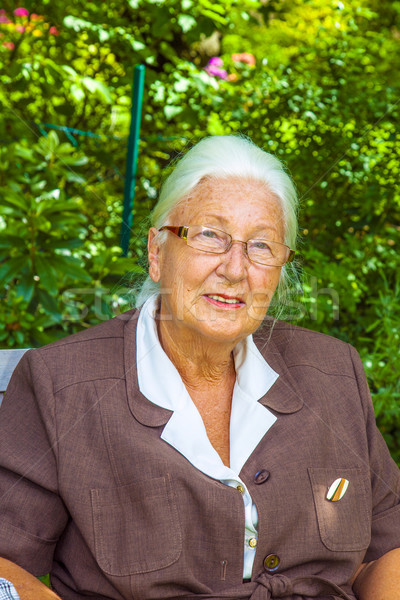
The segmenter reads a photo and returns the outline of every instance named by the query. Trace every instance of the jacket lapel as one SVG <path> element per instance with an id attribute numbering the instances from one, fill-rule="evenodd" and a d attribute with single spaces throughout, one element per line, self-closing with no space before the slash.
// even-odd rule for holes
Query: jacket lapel
<path id="1" fill-rule="evenodd" d="M 286 414 L 297 412 L 301 409 L 304 403 L 303 399 L 298 389 L 295 381 L 291 375 L 282 355 L 273 340 L 273 330 L 272 334 L 268 337 L 268 331 L 266 336 L 255 338 L 255 342 L 264 358 L 268 363 L 279 375 L 275 382 L 265 395 L 258 402 L 279 413 Z"/>
<path id="2" fill-rule="evenodd" d="M 165 409 L 154 404 L 147 399 L 140 391 L 138 385 L 136 357 L 136 330 L 139 311 L 135 310 L 124 314 L 129 317 L 126 321 L 124 332 L 124 363 L 128 401 L 129 406 L 132 413 L 136 420 L 146 426 L 157 427 L 165 425 L 172 415 L 172 411 Z"/>

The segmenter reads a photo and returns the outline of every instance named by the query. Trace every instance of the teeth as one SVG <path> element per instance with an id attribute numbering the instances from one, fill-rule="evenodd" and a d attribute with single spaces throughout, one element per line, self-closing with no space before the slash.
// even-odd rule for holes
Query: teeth
<path id="1" fill-rule="evenodd" d="M 208 297 L 217 301 L 230 304 L 236 304 L 240 303 L 240 301 L 235 299 L 227 299 L 222 297 L 218 295 L 208 295 Z"/>

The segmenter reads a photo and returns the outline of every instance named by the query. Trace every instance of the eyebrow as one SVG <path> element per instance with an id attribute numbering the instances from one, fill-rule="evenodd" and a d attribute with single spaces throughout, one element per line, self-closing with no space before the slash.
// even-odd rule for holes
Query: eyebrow
<path id="1" fill-rule="evenodd" d="M 205 220 L 207 219 L 212 219 L 217 221 L 224 226 L 229 226 L 229 220 L 222 216 L 218 215 L 206 214 L 205 219 L 203 224 L 206 225 L 215 226 Z M 255 232 L 265 232 L 271 231 L 278 235 L 278 228 L 273 225 L 256 225 L 254 229 Z M 250 239 L 257 235 L 257 233 L 254 233 Z"/>

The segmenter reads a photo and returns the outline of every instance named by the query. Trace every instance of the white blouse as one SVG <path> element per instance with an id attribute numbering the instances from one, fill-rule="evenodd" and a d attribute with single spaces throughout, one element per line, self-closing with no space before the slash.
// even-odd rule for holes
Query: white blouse
<path id="1" fill-rule="evenodd" d="M 277 373 L 269 366 L 258 350 L 251 335 L 239 343 L 233 351 L 236 374 L 236 381 L 233 392 L 230 425 L 230 467 L 225 466 L 220 457 L 209 441 L 203 421 L 197 409 L 185 387 L 177 370 L 163 350 L 159 341 L 155 317 L 158 306 L 158 296 L 154 295 L 145 302 L 140 313 L 137 328 L 137 365 L 139 389 L 146 398 L 156 405 L 171 410 L 173 414 L 164 428 L 161 438 L 176 449 L 196 468 L 209 476 L 241 491 L 244 504 L 245 517 L 243 578 L 250 578 L 256 550 L 258 519 L 256 507 L 244 483 L 239 476 L 242 467 L 267 431 L 272 427 L 276 418 L 269 410 L 258 402 L 272 386 L 278 377 Z"/>

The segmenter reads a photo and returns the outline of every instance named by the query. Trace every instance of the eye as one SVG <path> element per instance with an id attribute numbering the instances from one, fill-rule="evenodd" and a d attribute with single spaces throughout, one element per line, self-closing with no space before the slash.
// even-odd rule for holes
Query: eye
<path id="1" fill-rule="evenodd" d="M 255 241 L 251 241 L 251 248 L 256 250 L 261 251 L 264 253 L 272 253 L 272 249 L 270 244 L 266 241 L 260 240 L 253 240 Z"/>
<path id="2" fill-rule="evenodd" d="M 204 229 L 203 231 L 202 229 L 201 235 L 204 237 L 214 239 L 219 237 L 217 232 L 211 229 Z"/>

